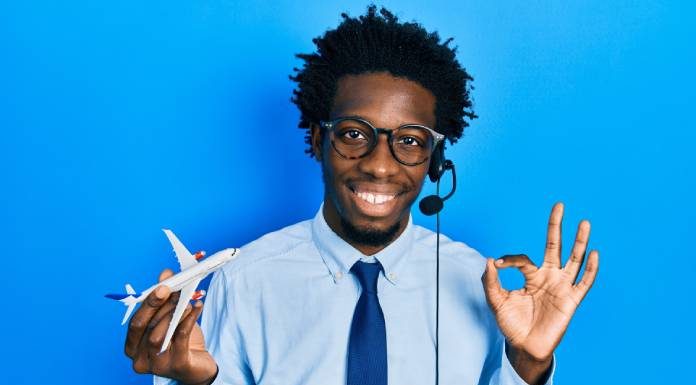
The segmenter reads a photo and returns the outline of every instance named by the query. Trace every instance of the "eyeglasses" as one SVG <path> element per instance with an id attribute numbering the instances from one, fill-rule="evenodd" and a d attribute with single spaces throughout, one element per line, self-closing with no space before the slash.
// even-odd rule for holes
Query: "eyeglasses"
<path id="1" fill-rule="evenodd" d="M 378 143 L 378 135 L 383 133 L 387 135 L 390 150 L 394 158 L 404 165 L 413 166 L 421 164 L 428 160 L 437 145 L 444 140 L 445 136 L 426 126 L 415 124 L 408 124 L 400 126 L 392 130 L 374 127 L 370 122 L 359 117 L 349 116 L 351 117 L 342 117 L 329 121 L 320 121 L 320 127 L 328 132 L 333 147 L 338 154 L 347 159 L 358 159 L 366 156 L 372 152 Z"/>

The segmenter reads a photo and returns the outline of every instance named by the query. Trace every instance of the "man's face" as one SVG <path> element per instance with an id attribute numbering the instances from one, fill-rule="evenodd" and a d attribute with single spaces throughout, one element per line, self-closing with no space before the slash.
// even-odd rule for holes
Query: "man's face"
<path id="1" fill-rule="evenodd" d="M 313 150 L 322 164 L 325 186 L 324 215 L 331 228 L 350 243 L 361 243 L 350 235 L 356 231 L 369 234 L 387 234 L 398 235 L 407 225 L 410 207 L 420 192 L 430 161 L 414 166 L 407 166 L 398 162 L 390 152 L 387 136 L 380 134 L 377 145 L 371 153 L 359 159 L 344 159 L 333 148 L 327 134 L 322 136 L 318 127 L 313 124 L 312 129 Z M 357 116 L 368 120 L 376 127 L 392 129 L 404 124 L 411 123 L 435 127 L 435 96 L 416 82 L 397 77 L 385 72 L 356 75 L 347 75 L 339 79 L 330 118 Z M 371 247 L 374 252 L 386 246 L 391 239 L 379 247 Z M 346 231 L 346 227 L 352 227 L 352 231 Z"/>

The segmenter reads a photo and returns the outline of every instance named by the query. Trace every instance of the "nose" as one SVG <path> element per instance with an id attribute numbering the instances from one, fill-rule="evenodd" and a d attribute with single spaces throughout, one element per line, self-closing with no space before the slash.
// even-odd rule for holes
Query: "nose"
<path id="1" fill-rule="evenodd" d="M 395 175 L 399 170 L 400 165 L 393 155 L 390 149 L 387 135 L 380 134 L 377 139 L 377 143 L 371 153 L 360 159 L 358 166 L 359 170 L 364 173 L 372 176 L 377 179 L 386 178 Z"/>

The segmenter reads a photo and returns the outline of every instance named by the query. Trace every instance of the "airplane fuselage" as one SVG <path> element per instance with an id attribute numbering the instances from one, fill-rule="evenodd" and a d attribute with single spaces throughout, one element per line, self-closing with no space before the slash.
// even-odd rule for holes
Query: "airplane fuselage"
<path id="1" fill-rule="evenodd" d="M 183 271 L 156 284 L 141 292 L 135 301 L 141 302 L 155 289 L 159 286 L 164 285 L 168 286 L 172 293 L 180 290 L 188 283 L 196 279 L 200 280 L 224 265 L 227 262 L 235 258 L 238 253 L 238 249 L 234 248 L 229 248 L 218 252 Z"/>

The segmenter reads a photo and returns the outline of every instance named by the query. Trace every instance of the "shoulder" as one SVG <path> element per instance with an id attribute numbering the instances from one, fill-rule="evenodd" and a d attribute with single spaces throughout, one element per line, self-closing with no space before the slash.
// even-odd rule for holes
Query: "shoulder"
<path id="1" fill-rule="evenodd" d="M 463 242 L 453 240 L 445 235 L 440 234 L 439 258 L 440 262 L 439 276 L 441 288 L 445 292 L 444 296 L 454 308 L 463 310 L 474 316 L 481 324 L 486 325 L 489 331 L 494 334 L 497 329 L 494 318 L 487 303 L 481 280 L 482 275 L 485 270 L 486 260 L 478 251 Z M 437 233 L 417 225 L 414 234 L 414 243 L 417 254 L 421 260 L 425 259 L 434 265 L 437 242 Z"/>
<path id="2" fill-rule="evenodd" d="M 288 255 L 308 255 L 307 251 L 315 248 L 312 239 L 311 220 L 305 220 L 272 232 L 268 233 L 253 241 L 241 247 L 239 257 L 226 265 L 221 269 L 224 274 L 229 277 L 235 276 L 246 270 L 260 268 L 283 258 Z"/>
<path id="3" fill-rule="evenodd" d="M 440 236 L 439 248 L 440 260 L 447 268 L 459 271 L 465 271 L 475 278 L 480 278 L 485 268 L 486 259 L 478 251 L 461 241 L 456 241 L 441 233 Z M 433 231 L 418 225 L 414 225 L 414 247 L 419 249 L 419 254 L 424 254 L 431 258 L 435 255 L 435 251 L 437 246 L 437 233 Z"/>
<path id="4" fill-rule="evenodd" d="M 311 220 L 306 220 L 266 234 L 240 248 L 238 257 L 227 263 L 213 274 L 209 287 L 209 297 L 206 301 L 207 314 L 215 314 L 231 306 L 237 307 L 247 303 L 257 303 L 260 287 L 282 285 L 282 279 L 290 265 L 297 270 L 297 266 L 292 264 L 298 260 L 307 259 L 316 254 L 311 252 L 314 247 L 312 240 Z"/>

